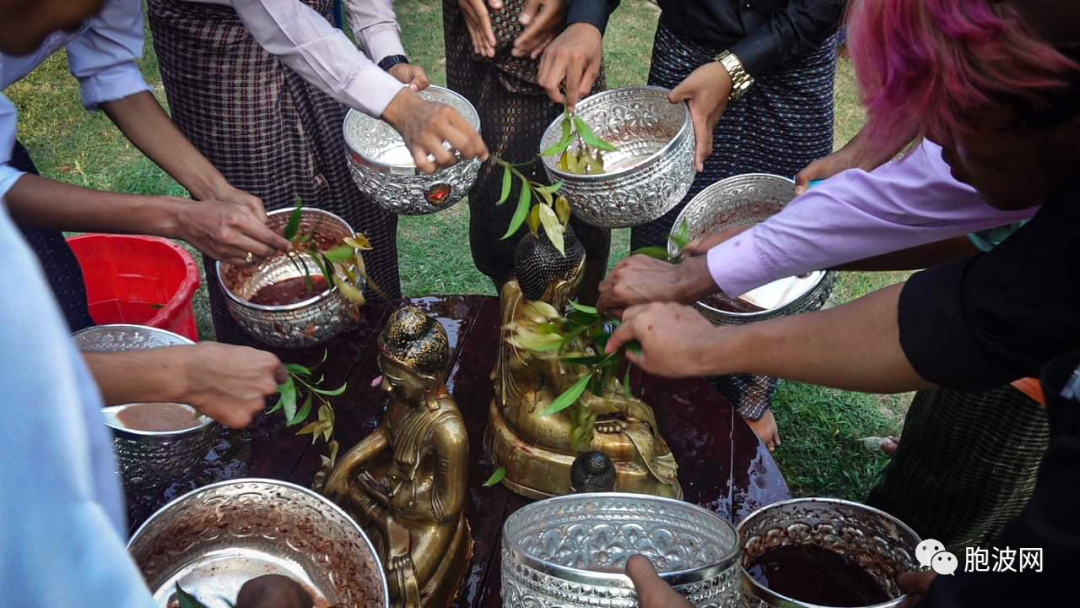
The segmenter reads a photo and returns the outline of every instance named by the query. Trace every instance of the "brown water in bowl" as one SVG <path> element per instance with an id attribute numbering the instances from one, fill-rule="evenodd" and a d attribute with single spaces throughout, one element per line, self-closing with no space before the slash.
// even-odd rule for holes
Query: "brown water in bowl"
<path id="1" fill-rule="evenodd" d="M 268 306 L 281 306 L 293 304 L 303 301 L 323 292 L 327 289 L 326 279 L 320 275 L 310 277 L 310 290 L 308 284 L 308 278 L 303 276 L 286 279 L 261 288 L 256 293 L 249 301 L 253 304 Z"/>
<path id="2" fill-rule="evenodd" d="M 773 549 L 754 559 L 746 568 L 749 575 L 762 585 L 775 592 L 793 599 L 817 605 L 840 607 L 856 607 L 873 605 L 889 601 L 893 599 L 871 574 L 861 567 L 835 552 L 812 545 L 794 545 Z"/>
<path id="3" fill-rule="evenodd" d="M 182 405 L 171 403 L 145 403 L 132 405 L 123 408 L 116 416 L 119 422 L 126 428 L 135 430 L 155 432 L 185 430 L 199 426 L 201 420 L 188 409 Z"/>

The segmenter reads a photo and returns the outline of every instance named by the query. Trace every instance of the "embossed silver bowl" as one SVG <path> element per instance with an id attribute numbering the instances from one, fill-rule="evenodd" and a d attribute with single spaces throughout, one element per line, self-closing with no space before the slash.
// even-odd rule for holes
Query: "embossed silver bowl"
<path id="1" fill-rule="evenodd" d="M 389 596 L 386 578 L 372 544 L 360 528 L 345 512 L 321 495 L 297 485 L 270 479 L 236 479 L 206 486 L 179 497 L 152 515 L 137 531 L 127 545 L 159 607 L 165 608 L 173 597 L 176 584 L 211 608 L 226 607 L 225 599 L 234 602 L 243 583 L 260 575 L 279 574 L 295 579 L 312 594 L 316 605 L 344 608 L 389 608 Z"/>
<path id="2" fill-rule="evenodd" d="M 904 597 L 894 581 L 899 574 L 920 569 L 914 555 L 920 537 L 900 520 L 879 510 L 857 503 L 837 499 L 819 498 L 801 498 L 775 503 L 756 511 L 743 520 L 738 527 L 743 549 L 740 568 L 742 579 L 743 605 L 749 608 L 819 608 L 815 605 L 781 595 L 760 584 L 747 573 L 746 568 L 754 559 L 775 548 L 794 545 L 812 545 L 841 554 L 864 569 L 880 583 L 893 599 L 884 603 L 875 604 L 872 608 L 893 608 L 903 603 Z"/>
<path id="3" fill-rule="evenodd" d="M 543 157 L 545 169 L 552 182 L 563 181 L 562 192 L 573 205 L 575 215 L 588 224 L 608 228 L 620 228 L 637 226 L 661 217 L 677 205 L 688 192 L 696 174 L 694 166 L 695 137 L 687 104 L 671 104 L 667 99 L 668 90 L 659 87 L 636 86 L 610 90 L 591 96 L 578 104 L 576 112 L 600 137 L 618 147 L 618 152 L 604 153 L 606 173 L 595 175 L 578 175 L 559 170 L 557 156 Z M 562 138 L 561 115 L 545 130 L 540 149 L 545 151 Z M 576 142 L 570 150 L 579 149 Z"/>
<path id="4" fill-rule="evenodd" d="M 116 416 L 122 411 L 136 403 L 106 407 L 103 411 L 106 425 L 110 428 L 124 486 L 133 491 L 165 486 L 182 477 L 202 460 L 213 445 L 219 428 L 210 417 L 198 416 L 199 425 L 178 431 L 142 431 L 125 427 Z M 195 344 L 191 340 L 166 330 L 136 325 L 102 325 L 84 329 L 73 335 L 74 340 L 79 350 L 92 352 L 145 350 L 173 346 Z M 181 404 L 195 415 L 194 408 Z"/>
<path id="5" fill-rule="evenodd" d="M 248 301 L 262 288 L 284 280 L 304 276 L 303 271 L 284 253 L 253 266 L 234 266 L 217 261 L 217 279 L 226 297 L 228 310 L 237 323 L 261 342 L 275 347 L 300 348 L 315 345 L 329 340 L 348 327 L 354 319 L 357 307 L 331 283 L 326 290 L 303 301 L 286 305 L 259 305 Z M 353 229 L 339 216 L 321 209 L 303 208 L 301 217 L 300 234 L 315 228 L 314 242 L 323 244 L 325 248 L 334 245 L 343 238 L 354 234 Z M 267 225 L 276 232 L 282 233 L 294 209 L 290 208 L 269 212 Z M 301 254 L 311 274 L 321 276 L 314 259 L 306 254 Z"/>
<path id="6" fill-rule="evenodd" d="M 576 608 L 580 607 L 637 608 L 637 597 L 631 580 L 622 572 L 629 557 L 639 553 L 649 558 L 666 581 L 700 608 L 736 608 L 739 604 L 738 561 L 741 550 L 736 531 L 730 523 L 713 512 L 683 501 L 637 494 L 597 493 L 568 495 L 535 502 L 513 513 L 504 524 L 502 539 L 502 596 L 504 608 Z"/>
<path id="7" fill-rule="evenodd" d="M 478 159 L 462 161 L 429 175 L 419 171 L 400 134 L 386 122 L 351 109 L 344 120 L 344 136 L 349 155 L 349 164 L 353 178 L 360 190 L 372 197 L 377 203 L 388 210 L 401 215 L 417 215 L 433 213 L 449 208 L 461 200 L 478 177 L 481 163 Z M 459 113 L 479 132 L 480 128 L 479 114 L 469 101 L 454 91 L 438 86 L 431 86 L 419 93 L 422 98 L 449 105 Z"/>
<path id="8" fill-rule="evenodd" d="M 793 180 L 771 174 L 744 174 L 719 181 L 704 189 L 688 203 L 675 221 L 676 229 L 686 221 L 691 241 L 737 227 L 748 227 L 760 222 L 777 213 L 795 197 Z M 837 273 L 832 271 L 815 271 L 801 277 L 781 280 L 753 291 L 745 297 L 751 300 L 755 295 L 772 301 L 773 305 L 763 310 L 752 307 L 718 294 L 699 301 L 695 305 L 702 314 L 715 324 L 735 324 L 751 322 L 820 309 L 828 300 L 837 279 Z M 677 246 L 669 241 L 668 254 L 677 254 Z"/>

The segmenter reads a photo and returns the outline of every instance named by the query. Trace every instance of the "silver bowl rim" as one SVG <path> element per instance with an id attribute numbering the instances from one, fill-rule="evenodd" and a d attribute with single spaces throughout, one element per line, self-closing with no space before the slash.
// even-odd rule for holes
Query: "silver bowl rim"
<path id="1" fill-rule="evenodd" d="M 545 168 L 563 181 L 585 182 L 615 179 L 640 170 L 654 163 L 671 150 L 692 128 L 691 116 L 687 102 L 672 105 L 681 105 L 684 112 L 683 122 L 678 132 L 660 149 L 634 164 L 614 172 L 609 172 L 593 175 L 584 175 L 568 173 L 560 170 L 550 156 L 541 157 Z M 669 93 L 671 89 L 650 85 L 632 85 L 609 90 L 598 93 L 584 99 L 578 104 L 576 112 L 580 111 L 610 95 L 627 90 L 649 90 Z M 549 125 L 541 137 L 541 141 L 550 132 L 556 129 L 561 129 L 562 114 L 559 115 Z"/>
<path id="2" fill-rule="evenodd" d="M 506 547 L 516 561 L 530 568 L 561 579 L 583 584 L 590 584 L 629 589 L 635 588 L 630 578 L 622 573 L 597 571 L 559 565 L 531 555 L 521 548 L 519 543 L 508 539 L 505 530 L 513 519 L 533 508 L 559 502 L 574 502 L 586 499 L 617 498 L 663 503 L 696 512 L 711 518 L 730 529 L 736 542 L 718 563 L 695 568 L 659 573 L 660 577 L 671 585 L 683 585 L 713 578 L 740 562 L 742 544 L 736 528 L 731 522 L 714 512 L 692 503 L 676 499 L 643 494 L 616 492 L 570 494 L 546 499 L 528 504 L 507 517 L 503 525 L 504 529 L 503 538 Z"/>
<path id="3" fill-rule="evenodd" d="M 177 404 L 190 408 L 198 414 L 201 421 L 199 425 L 176 431 L 146 431 L 114 425 L 105 420 L 104 424 L 114 432 L 123 436 L 130 436 L 134 438 L 152 438 L 179 439 L 198 434 L 215 421 L 211 418 L 200 413 L 191 404 Z M 169 335 L 179 343 L 175 346 L 191 346 L 197 344 L 188 338 L 167 330 L 150 326 L 135 324 L 105 324 L 86 327 L 72 334 L 72 339 L 76 340 L 81 335 L 95 333 L 101 330 L 116 329 L 134 329 Z M 110 407 L 119 407 L 136 404 L 119 404 Z"/>
<path id="4" fill-rule="evenodd" d="M 742 520 L 736 528 L 740 539 L 740 548 L 742 547 L 744 526 L 754 518 L 773 508 L 802 503 L 820 503 L 837 505 L 859 509 L 888 520 L 899 528 L 903 532 L 910 534 L 917 542 L 921 542 L 921 538 L 917 533 L 901 520 L 881 510 L 862 503 L 841 499 L 820 497 L 801 497 L 772 503 L 758 509 Z M 753 595 L 763 599 L 787 602 L 791 602 L 795 605 L 819 608 L 831 608 L 826 606 L 820 606 L 780 594 L 760 584 L 747 572 L 740 558 L 738 568 L 744 585 L 750 584 Z M 905 593 L 886 602 L 865 606 L 858 608 L 890 608 L 900 605 L 906 597 Z"/>
<path id="5" fill-rule="evenodd" d="M 329 288 L 312 297 L 302 301 L 286 305 L 263 305 L 255 304 L 235 294 L 224 282 L 221 271 L 223 264 L 220 260 L 215 260 L 216 280 L 227 297 L 234 302 L 248 309 L 266 312 L 286 312 L 305 308 L 326 299 L 339 289 L 333 281 L 327 281 Z M 302 211 L 326 216 L 339 221 L 347 227 L 350 231 L 354 230 L 351 225 L 338 215 L 325 210 L 313 207 L 302 207 Z M 268 212 L 268 216 L 292 213 L 294 209 L 290 207 Z"/>
<path id="6" fill-rule="evenodd" d="M 174 499 L 158 509 L 140 525 L 138 529 L 132 534 L 127 544 L 127 548 L 130 553 L 134 543 L 149 525 L 181 502 L 201 493 L 223 487 L 242 484 L 261 484 L 282 487 L 308 495 L 342 516 L 349 526 L 357 532 L 372 555 L 377 566 L 378 576 L 384 600 L 383 604 L 384 608 L 390 608 L 390 595 L 384 567 L 374 546 L 371 541 L 354 519 L 335 503 L 324 496 L 312 490 L 290 482 L 267 478 L 253 478 L 249 477 L 226 480 L 202 486 L 186 493 Z"/>
<path id="7" fill-rule="evenodd" d="M 778 180 L 791 185 L 794 190 L 796 184 L 795 180 L 787 177 L 768 173 L 746 173 L 731 176 L 713 183 L 705 188 L 690 200 L 680 212 L 675 221 L 674 226 L 679 226 L 690 209 L 698 200 L 706 197 L 713 189 L 717 189 L 729 181 L 748 177 Z M 712 313 L 729 318 L 751 321 L 756 318 L 768 316 L 774 314 L 777 309 L 749 312 L 743 312 L 723 310 L 711 306 L 701 299 L 694 304 Z M 812 298 L 820 285 L 827 280 L 829 274 L 836 272 L 829 270 L 818 270 L 823 274 L 815 284 L 801 295 L 788 303 L 784 306 L 796 307 L 806 300 Z M 674 246 L 669 239 L 667 246 L 669 256 L 674 252 Z"/>
<path id="8" fill-rule="evenodd" d="M 353 115 L 361 115 L 376 120 L 382 120 L 350 107 L 342 124 L 342 131 L 344 143 L 349 151 L 363 159 L 364 163 L 384 172 L 391 172 L 395 175 L 407 175 L 418 176 L 422 175 L 430 177 L 438 176 L 441 171 L 450 167 L 439 168 L 432 174 L 423 173 L 414 165 L 396 165 L 382 162 L 371 158 L 353 147 L 349 138 L 348 125 Z M 458 99 L 471 109 L 475 117 L 475 128 L 478 134 L 480 133 L 480 120 L 479 113 L 470 101 L 462 95 L 446 87 L 432 84 L 423 90 L 435 91 Z M 473 117 L 464 117 L 471 123 Z M 458 163 L 470 161 L 462 161 L 459 156 Z"/>

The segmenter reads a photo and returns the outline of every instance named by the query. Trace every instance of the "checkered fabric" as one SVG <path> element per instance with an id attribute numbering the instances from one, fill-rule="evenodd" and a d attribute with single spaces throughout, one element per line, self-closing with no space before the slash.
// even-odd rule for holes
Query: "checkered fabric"
<path id="1" fill-rule="evenodd" d="M 971 393 L 944 389 L 919 391 L 907 414 L 901 442 L 881 481 L 870 493 L 867 503 L 894 515 L 912 527 L 921 537 L 939 540 L 954 553 L 960 554 L 965 547 L 990 547 L 1004 525 L 1021 511 L 1033 495 L 1040 463 L 1049 444 L 1050 434 L 1046 408 L 1011 386 L 985 392 Z"/>
<path id="2" fill-rule="evenodd" d="M 234 186 L 261 198 L 269 211 L 292 206 L 299 197 L 306 205 L 334 212 L 370 239 L 375 250 L 365 253 L 367 268 L 379 286 L 392 298 L 400 297 L 396 242 L 396 216 L 378 207 L 356 187 L 349 173 L 342 128 L 347 109 L 311 85 L 264 50 L 247 31 L 232 8 L 174 0 L 148 0 L 150 25 L 174 122 Z M 218 340 L 247 345 L 255 341 L 230 318 L 211 263 L 205 265 Z M 332 20 L 333 0 L 304 0 L 307 4 Z M 367 298 L 378 301 L 376 293 L 368 292 Z"/>
<path id="3" fill-rule="evenodd" d="M 755 78 L 755 83 L 740 99 L 729 104 L 714 133 L 714 153 L 705 161 L 705 170 L 697 176 L 684 201 L 661 218 L 631 230 L 631 250 L 665 244 L 674 223 L 685 204 L 707 186 L 733 175 L 760 172 L 792 177 L 811 162 L 832 152 L 834 109 L 833 93 L 836 64 L 836 40 L 833 36 L 819 48 Z M 697 68 L 710 62 L 724 49 L 706 47 L 685 38 L 667 27 L 662 17 L 655 38 L 649 80 L 650 85 L 674 88 Z M 763 376 L 735 375 L 712 378 L 711 382 L 745 418 L 758 419 L 763 416 L 776 389 L 776 379 Z"/>
<path id="4" fill-rule="evenodd" d="M 444 0 L 443 7 L 448 86 L 464 96 L 476 107 L 481 119 L 481 133 L 491 153 L 511 162 L 534 161 L 521 170 L 531 178 L 544 183 L 548 181 L 541 163 L 535 159 L 544 130 L 563 108 L 551 103 L 543 89 L 535 84 L 538 61 L 513 58 L 510 54 L 512 43 L 522 28 L 516 21 L 525 0 L 508 0 L 503 10 L 493 12 L 493 25 L 498 41 L 497 56 L 493 59 L 482 58 L 474 54 L 465 20 L 456 0 Z M 515 247 L 527 231 L 521 230 L 511 238 L 500 240 L 509 225 L 515 209 L 519 185 L 516 180 L 509 202 L 497 207 L 502 187 L 502 168 L 490 161 L 482 167 L 479 178 L 469 192 L 471 250 L 476 267 L 499 284 L 514 277 L 513 259 Z M 610 231 L 589 226 L 575 219 L 571 222 L 590 262 L 605 263 L 610 247 Z M 602 72 L 593 92 L 606 88 Z"/>

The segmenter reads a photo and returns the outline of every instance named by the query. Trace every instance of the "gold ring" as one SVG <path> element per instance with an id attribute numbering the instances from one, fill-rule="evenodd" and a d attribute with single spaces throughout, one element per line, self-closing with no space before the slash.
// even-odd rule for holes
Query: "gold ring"
<path id="1" fill-rule="evenodd" d="M 248 265 L 249 265 L 253 264 L 254 260 L 254 256 L 252 252 L 247 252 L 247 254 L 245 260 Z"/>

